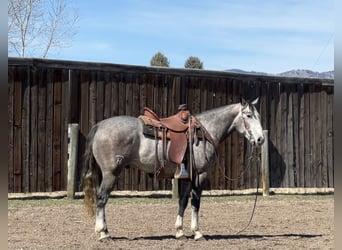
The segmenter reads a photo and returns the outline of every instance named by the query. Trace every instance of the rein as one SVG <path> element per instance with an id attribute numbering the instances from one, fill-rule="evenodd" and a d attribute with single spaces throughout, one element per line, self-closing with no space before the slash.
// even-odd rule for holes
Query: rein
<path id="1" fill-rule="evenodd" d="M 244 173 L 249 169 L 252 164 L 251 163 L 254 158 L 253 154 L 254 152 L 254 148 L 256 147 L 251 146 L 249 151 L 248 154 L 249 154 L 248 159 L 247 168 L 245 168 L 243 172 L 236 178 L 231 178 L 225 175 L 222 170 L 222 166 L 221 166 L 218 161 L 218 166 L 222 173 L 225 179 L 232 181 L 236 181 L 243 177 Z M 239 234 L 245 231 L 250 225 L 254 216 L 257 201 L 259 185 L 259 176 L 260 172 L 258 164 L 257 166 L 257 185 L 256 190 L 254 203 L 253 208 L 249 221 L 245 227 L 236 233 L 237 234 Z M 257 160 L 260 161 L 260 157 L 258 157 Z"/>
<path id="2" fill-rule="evenodd" d="M 256 207 L 257 200 L 258 196 L 259 182 L 259 175 L 260 171 L 258 165 L 257 166 L 257 185 L 256 190 L 254 203 L 253 208 L 248 224 L 242 229 L 235 234 L 239 234 L 245 231 L 250 225 L 254 216 L 255 211 Z M 258 161 L 260 161 L 260 159 L 258 156 Z M 250 156 L 250 158 L 255 158 L 251 156 Z"/>
<path id="3" fill-rule="evenodd" d="M 231 181 L 236 181 L 242 178 L 246 171 L 249 170 L 249 169 L 251 165 L 251 161 L 255 158 L 253 157 L 254 147 L 251 147 L 248 153 L 249 157 L 248 155 L 247 161 L 248 159 L 247 166 L 242 172 L 241 172 L 239 176 L 235 178 L 231 178 L 225 174 L 224 173 L 222 166 L 219 164 L 218 163 L 218 167 L 225 179 Z M 216 157 L 218 160 L 218 155 Z"/>

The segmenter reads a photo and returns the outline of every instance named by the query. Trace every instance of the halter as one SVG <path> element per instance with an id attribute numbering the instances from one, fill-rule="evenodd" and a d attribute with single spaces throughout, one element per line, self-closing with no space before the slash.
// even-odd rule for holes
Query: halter
<path id="1" fill-rule="evenodd" d="M 243 112 L 241 109 L 240 113 L 241 111 L 241 117 L 242 115 L 241 119 L 242 117 L 244 127 L 246 132 L 248 133 L 250 139 L 251 138 L 252 138 L 253 135 L 251 130 L 250 128 L 250 124 L 245 120 L 247 119 L 243 116 Z"/>
<path id="2" fill-rule="evenodd" d="M 246 120 L 244 117 L 242 117 L 245 129 L 250 136 L 252 136 L 252 133 L 250 129 L 250 125 Z"/>

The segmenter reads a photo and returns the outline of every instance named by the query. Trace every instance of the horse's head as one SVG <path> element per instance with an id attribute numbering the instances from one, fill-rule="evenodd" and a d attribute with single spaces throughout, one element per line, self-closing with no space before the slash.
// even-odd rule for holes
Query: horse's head
<path id="1" fill-rule="evenodd" d="M 261 146 L 265 140 L 260 120 L 260 116 L 255 106 L 260 98 L 256 98 L 254 101 L 250 102 L 244 101 L 246 100 L 242 98 L 240 105 L 241 105 L 240 111 L 236 118 L 235 117 L 234 124 L 235 128 L 239 133 L 243 134 L 248 141 L 252 144 L 257 146 Z"/>

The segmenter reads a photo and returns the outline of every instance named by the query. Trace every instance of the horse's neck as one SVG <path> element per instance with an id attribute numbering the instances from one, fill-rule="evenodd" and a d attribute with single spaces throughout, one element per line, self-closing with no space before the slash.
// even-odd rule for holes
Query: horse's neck
<path id="1" fill-rule="evenodd" d="M 200 114 L 196 115 L 196 117 L 205 128 L 214 140 L 216 145 L 222 141 L 228 136 L 231 131 L 231 127 L 233 122 L 240 110 L 240 105 L 239 103 L 233 104 L 206 111 Z"/>

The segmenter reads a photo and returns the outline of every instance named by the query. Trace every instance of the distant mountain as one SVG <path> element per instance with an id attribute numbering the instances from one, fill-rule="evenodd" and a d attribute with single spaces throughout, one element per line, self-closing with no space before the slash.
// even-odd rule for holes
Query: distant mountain
<path id="1" fill-rule="evenodd" d="M 319 78 L 330 79 L 334 79 L 334 71 L 321 72 L 317 72 L 309 70 L 304 70 L 296 69 L 298 70 L 293 70 L 285 72 L 279 74 L 277 74 L 281 76 L 292 77 L 297 77 L 314 78 Z"/>
<path id="2" fill-rule="evenodd" d="M 230 69 L 224 71 L 229 72 L 244 74 L 266 75 L 280 76 L 289 77 L 293 77 L 312 78 L 333 79 L 334 79 L 334 70 L 325 72 L 317 72 L 309 70 L 299 70 L 301 69 L 287 71 L 282 73 L 276 74 L 271 74 L 263 72 L 250 71 L 246 71 L 239 69 Z"/>
<path id="3" fill-rule="evenodd" d="M 239 69 L 227 69 L 229 70 L 225 70 L 223 71 L 230 72 L 244 74 L 248 74 L 263 75 L 271 75 L 271 74 L 263 72 L 249 71 L 247 71 Z"/>

